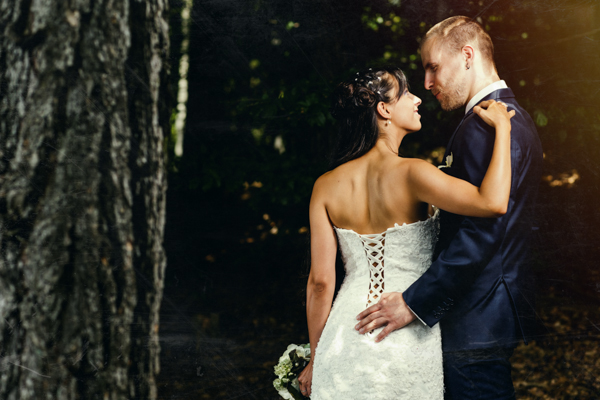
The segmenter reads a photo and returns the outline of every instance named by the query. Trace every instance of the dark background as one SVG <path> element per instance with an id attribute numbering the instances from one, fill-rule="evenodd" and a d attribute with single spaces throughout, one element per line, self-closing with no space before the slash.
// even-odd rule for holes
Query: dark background
<path id="1" fill-rule="evenodd" d="M 166 237 L 168 264 L 161 320 L 162 370 L 159 380 L 159 397 L 166 399 L 277 399 L 272 368 L 289 343 L 306 343 L 307 339 L 304 296 L 308 267 L 308 204 L 314 180 L 326 170 L 335 132 L 328 99 L 336 84 L 364 67 L 394 64 L 404 69 L 414 93 L 421 98 L 422 130 L 405 139 L 400 150 L 404 156 L 425 158 L 436 164 L 463 111 L 443 112 L 434 97 L 423 88 L 423 72 L 418 51 L 420 37 L 434 24 L 451 15 L 466 15 L 478 19 L 493 38 L 498 71 L 536 123 L 545 154 L 533 248 L 538 287 L 539 338 L 532 344 L 518 348 L 513 359 L 513 376 L 520 399 L 597 399 L 600 381 L 592 372 L 600 367 L 597 346 L 600 335 L 599 217 L 600 129 L 600 4 L 596 1 L 572 0 L 518 1 L 456 1 L 212 0 L 194 0 L 189 19 L 181 16 L 187 2 L 171 0 L 172 99 L 181 98 L 179 69 L 182 55 L 188 58 L 186 115 L 182 155 L 176 154 L 176 128 L 168 141 L 169 178 Z"/>

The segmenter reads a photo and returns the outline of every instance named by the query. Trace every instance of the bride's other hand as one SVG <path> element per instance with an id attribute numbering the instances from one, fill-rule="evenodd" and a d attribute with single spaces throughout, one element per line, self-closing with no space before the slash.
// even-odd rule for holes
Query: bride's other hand
<path id="1" fill-rule="evenodd" d="M 481 118 L 489 125 L 495 128 L 504 124 L 510 124 L 510 120 L 515 114 L 515 110 L 508 111 L 506 104 L 500 101 L 491 100 L 487 100 L 481 102 L 473 108 L 473 112 Z"/>
<path id="2" fill-rule="evenodd" d="M 303 371 L 299 374 L 298 378 L 301 394 L 306 397 L 310 397 L 311 393 L 312 378 L 313 372 L 313 357 L 311 359 Z"/>

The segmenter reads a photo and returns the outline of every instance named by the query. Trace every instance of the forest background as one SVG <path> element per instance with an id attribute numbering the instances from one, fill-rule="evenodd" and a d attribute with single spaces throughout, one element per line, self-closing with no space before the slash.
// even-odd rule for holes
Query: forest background
<path id="1" fill-rule="evenodd" d="M 304 295 L 308 266 L 308 207 L 313 181 L 326 170 L 336 130 L 329 109 L 330 95 L 337 83 L 363 68 L 392 64 L 404 69 L 413 92 L 421 98 L 422 130 L 404 139 L 400 153 L 440 164 L 445 145 L 461 117 L 462 111 L 443 112 L 434 98 L 423 87 L 424 74 L 418 49 L 421 36 L 434 24 L 451 15 L 466 15 L 477 19 L 493 38 L 498 72 L 535 121 L 544 149 L 544 172 L 540 188 L 533 242 L 534 264 L 538 285 L 539 338 L 531 345 L 518 347 L 513 360 L 513 376 L 520 399 L 592 399 L 600 392 L 600 380 L 592 371 L 600 367 L 597 345 L 600 337 L 599 207 L 600 141 L 600 3 L 588 0 L 484 0 L 478 1 L 434 0 L 350 0 L 342 2 L 331 0 L 171 0 L 171 80 L 173 107 L 171 136 L 167 139 L 168 177 L 166 239 L 167 262 L 165 292 L 161 312 L 161 373 L 158 378 L 160 398 L 275 399 L 272 368 L 289 343 L 307 342 Z"/>

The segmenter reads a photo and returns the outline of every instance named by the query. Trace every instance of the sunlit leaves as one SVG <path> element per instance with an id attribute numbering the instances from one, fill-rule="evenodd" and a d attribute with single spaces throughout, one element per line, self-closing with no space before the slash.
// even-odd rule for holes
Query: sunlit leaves
<path id="1" fill-rule="evenodd" d="M 403 26 L 404 22 L 401 17 L 394 12 L 389 13 L 384 15 L 384 14 L 373 12 L 371 7 L 366 7 L 361 18 L 364 25 L 368 28 L 374 31 L 378 31 L 385 28 L 394 34 L 393 39 L 397 38 L 397 35 L 404 35 Z"/>
<path id="2" fill-rule="evenodd" d="M 260 78 L 256 77 L 252 77 L 250 78 L 250 82 L 249 84 L 251 88 L 253 88 L 259 85 L 261 81 Z"/>
<path id="3" fill-rule="evenodd" d="M 260 66 L 260 60 L 256 59 L 254 59 L 250 61 L 249 65 L 250 69 L 254 70 Z"/>
<path id="4" fill-rule="evenodd" d="M 286 25 L 286 30 L 288 30 L 288 31 L 294 28 L 297 28 L 301 25 L 297 22 L 289 21 Z"/>
<path id="5" fill-rule="evenodd" d="M 264 134 L 264 127 L 260 127 L 262 128 L 253 128 L 251 129 L 251 133 L 254 138 L 259 143 Z"/>

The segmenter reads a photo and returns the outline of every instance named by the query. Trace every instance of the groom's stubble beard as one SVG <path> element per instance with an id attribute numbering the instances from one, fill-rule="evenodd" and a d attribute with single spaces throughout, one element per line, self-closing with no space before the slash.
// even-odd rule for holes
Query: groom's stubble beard
<path id="1" fill-rule="evenodd" d="M 467 86 L 466 78 L 463 74 L 459 80 L 455 79 L 449 80 L 446 85 L 440 88 L 440 96 L 439 100 L 441 107 L 445 111 L 452 111 L 464 106 L 467 102 L 467 96 L 465 91 Z"/>

